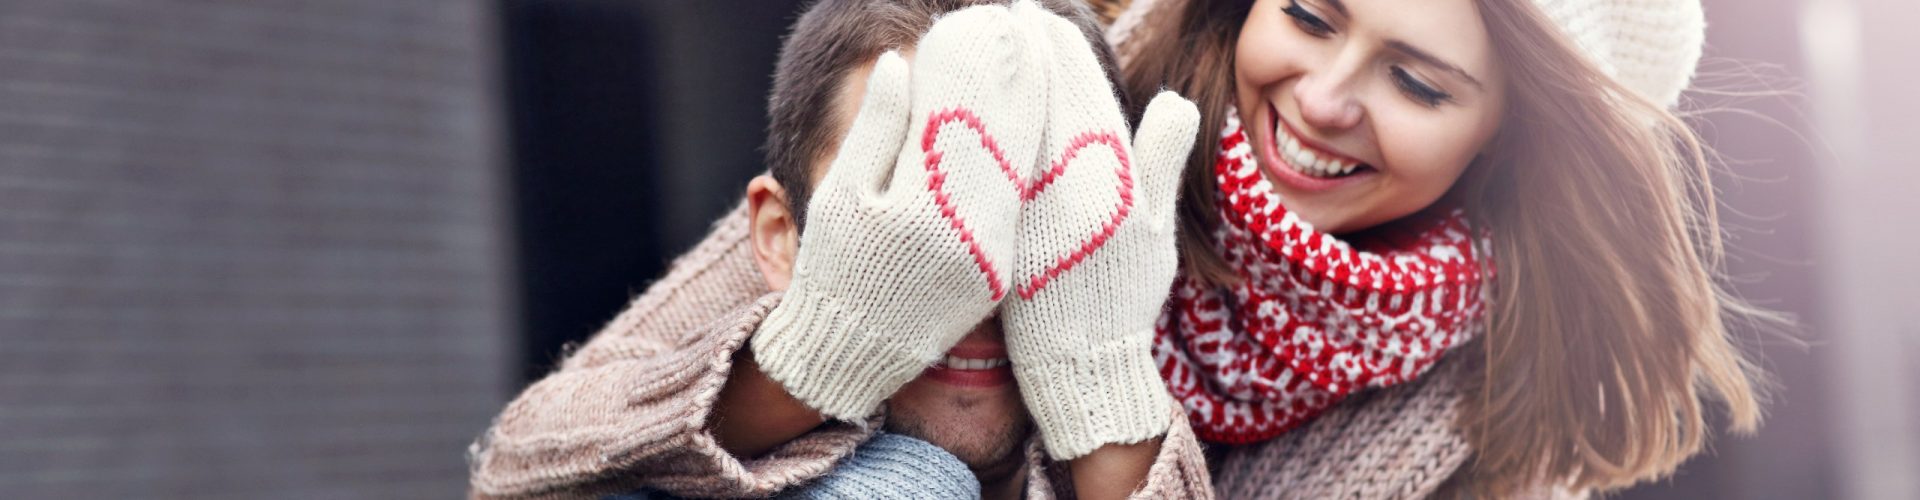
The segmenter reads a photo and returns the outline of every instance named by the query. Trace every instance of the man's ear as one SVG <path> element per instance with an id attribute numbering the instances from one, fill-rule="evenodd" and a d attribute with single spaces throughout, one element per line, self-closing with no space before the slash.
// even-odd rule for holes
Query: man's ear
<path id="1" fill-rule="evenodd" d="M 798 226 L 790 207 L 787 193 L 781 185 L 770 176 L 764 174 L 754 178 L 749 182 L 746 193 L 750 220 L 750 241 L 756 265 L 759 269 L 768 288 L 777 291 L 784 291 L 790 283 L 798 242 Z"/>

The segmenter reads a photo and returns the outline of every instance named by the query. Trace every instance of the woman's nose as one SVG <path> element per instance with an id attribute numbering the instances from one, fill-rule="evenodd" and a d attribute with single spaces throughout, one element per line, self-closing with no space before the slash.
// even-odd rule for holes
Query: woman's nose
<path id="1" fill-rule="evenodd" d="M 1362 117 L 1363 112 L 1351 89 L 1351 72 L 1329 72 L 1305 75 L 1296 85 L 1294 95 L 1304 125 L 1321 130 L 1342 130 L 1356 126 Z"/>

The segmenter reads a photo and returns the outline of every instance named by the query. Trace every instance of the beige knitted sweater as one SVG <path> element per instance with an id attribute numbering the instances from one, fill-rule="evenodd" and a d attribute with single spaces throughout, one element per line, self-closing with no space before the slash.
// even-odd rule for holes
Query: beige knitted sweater
<path id="1" fill-rule="evenodd" d="M 741 461 L 722 450 L 704 425 L 738 351 L 782 295 L 767 291 L 750 254 L 745 204 L 718 222 L 708 237 L 674 263 L 671 270 L 551 373 L 516 396 L 470 451 L 472 498 L 590 498 L 648 488 L 688 497 L 762 497 L 820 476 L 880 427 L 884 415 L 859 424 L 832 421 L 759 457 Z M 1133 496 L 1140 498 L 1212 498 L 1209 478 L 1201 449 L 1177 404 L 1167 408 L 1174 416 L 1145 486 Z M 1037 440 L 1027 444 L 1028 474 L 1027 498 L 1072 497 L 1064 468 L 1047 459 Z"/>
<path id="2" fill-rule="evenodd" d="M 744 204 L 718 222 L 703 242 L 674 262 L 672 269 L 553 372 L 518 395 L 470 450 L 472 498 L 588 498 L 649 488 L 689 497 L 760 497 L 821 476 L 880 427 L 883 415 L 859 424 L 832 421 L 759 457 L 741 461 L 722 450 L 705 426 L 734 356 L 781 297 L 765 288 L 750 254 Z M 1219 459 L 1212 472 L 1183 414 L 1176 413 L 1140 498 L 1211 498 L 1216 491 L 1224 498 L 1466 498 L 1452 479 L 1472 453 L 1452 428 L 1458 399 L 1457 372 L 1444 363 L 1422 379 L 1384 391 L 1357 394 L 1309 424 L 1264 444 L 1214 450 Z M 1029 479 L 1028 498 L 1072 498 L 1064 467 L 1049 461 L 1036 440 L 1027 445 Z M 1537 498 L 1570 498 L 1567 494 L 1543 487 Z"/>

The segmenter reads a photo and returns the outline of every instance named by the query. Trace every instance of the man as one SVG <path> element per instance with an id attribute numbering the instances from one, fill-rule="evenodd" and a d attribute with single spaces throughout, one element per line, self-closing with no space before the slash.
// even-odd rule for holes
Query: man
<path id="1" fill-rule="evenodd" d="M 999 303 L 1010 300 L 1024 330 L 1044 330 L 1046 315 L 1024 300 L 1044 282 L 1016 284 L 1011 276 L 1027 269 L 1019 238 L 1035 232 L 1022 212 L 1029 185 L 988 187 L 994 164 L 1059 153 L 1052 130 L 1041 130 L 1056 102 L 1086 85 L 1062 90 L 1055 58 L 1108 68 L 1090 78 L 1111 81 L 1110 58 L 1085 7 L 1061 0 L 1049 8 L 1074 20 L 1067 44 L 1036 15 L 1014 16 L 1030 6 L 974 8 L 933 20 L 967 1 L 826 0 L 809 7 L 784 44 L 770 101 L 769 171 L 749 184 L 744 204 L 588 344 L 510 404 L 472 452 L 474 497 L 587 497 L 645 489 L 686 496 L 766 496 L 825 475 L 878 427 L 930 442 L 965 462 L 989 498 L 1037 497 L 1210 496 L 1204 461 L 1178 407 L 1165 397 L 1142 341 L 1101 343 L 1139 347 L 1116 355 L 1117 375 L 1071 367 L 1056 381 L 1040 376 L 1049 343 L 1016 342 L 1013 350 L 1030 353 L 1016 385 Z M 1109 84 L 1101 83 L 1106 103 L 1088 116 L 1108 117 L 1124 130 Z M 905 55 L 881 52 L 913 45 L 924 31 L 909 77 Z M 1124 225 L 1116 247 L 1153 235 Z M 1167 288 L 1144 285 L 1155 312 Z M 1141 137 L 1191 137 L 1176 126 Z M 1135 163 L 1161 157 L 1184 159 L 1184 147 L 1172 155 L 1158 149 Z M 1079 386 L 1094 386 L 1088 399 L 1060 395 Z M 1120 195 L 1131 197 L 1134 179 L 1122 171 Z M 1106 144 L 1126 168 L 1123 143 Z M 1146 221 L 1160 202 L 1138 204 Z M 952 151 L 935 153 L 924 148 L 957 142 Z M 867 195 L 893 204 L 876 210 Z M 957 229 L 963 238 L 931 238 Z"/>

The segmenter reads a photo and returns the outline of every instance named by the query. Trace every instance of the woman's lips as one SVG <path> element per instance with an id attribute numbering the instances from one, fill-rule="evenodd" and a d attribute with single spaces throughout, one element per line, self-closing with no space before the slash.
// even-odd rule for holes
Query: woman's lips
<path id="1" fill-rule="evenodd" d="M 1275 181 L 1299 191 L 1310 192 L 1328 191 L 1342 186 L 1362 181 L 1380 173 L 1369 165 L 1325 149 L 1310 140 L 1290 131 L 1290 126 L 1282 120 L 1276 106 L 1269 104 L 1267 126 L 1258 132 L 1264 135 L 1257 144 L 1263 147 L 1256 148 L 1261 165 Z M 1298 143 L 1298 147 L 1311 151 L 1314 156 L 1330 156 L 1343 163 L 1355 165 L 1351 173 L 1333 177 L 1309 175 L 1294 163 L 1283 158 L 1282 133 Z"/>

